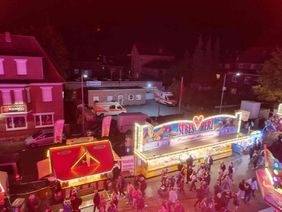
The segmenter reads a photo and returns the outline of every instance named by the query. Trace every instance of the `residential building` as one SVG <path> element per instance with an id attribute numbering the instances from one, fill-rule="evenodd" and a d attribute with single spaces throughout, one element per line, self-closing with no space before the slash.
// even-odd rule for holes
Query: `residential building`
<path id="1" fill-rule="evenodd" d="M 131 53 L 131 67 L 132 73 L 134 78 L 139 79 L 155 79 L 162 80 L 167 76 L 167 72 L 168 72 L 170 67 L 175 60 L 175 56 L 173 54 L 163 47 L 161 45 L 153 44 L 136 43 L 135 45 L 134 43 Z"/>
<path id="2" fill-rule="evenodd" d="M 6 31 L 4 34 L 0 34 L 0 116 L 0 134 L 10 137 L 15 136 L 18 134 L 25 135 L 42 128 L 53 127 L 56 120 L 64 118 L 63 97 L 63 80 L 58 71 L 36 39 L 32 36 L 14 35 Z"/>

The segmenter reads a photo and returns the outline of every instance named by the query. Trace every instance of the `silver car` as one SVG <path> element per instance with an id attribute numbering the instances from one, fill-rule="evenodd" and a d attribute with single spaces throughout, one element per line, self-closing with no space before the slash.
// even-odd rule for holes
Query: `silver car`
<path id="1" fill-rule="evenodd" d="M 27 137 L 25 140 L 25 145 L 28 147 L 34 148 L 38 146 L 42 146 L 54 144 L 54 130 L 52 129 L 46 129 L 41 131 L 40 131 L 32 135 Z"/>

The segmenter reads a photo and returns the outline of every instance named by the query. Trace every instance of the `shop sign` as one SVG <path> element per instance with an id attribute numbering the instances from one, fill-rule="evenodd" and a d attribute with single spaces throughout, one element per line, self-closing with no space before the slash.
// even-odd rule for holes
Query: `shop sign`
<path id="1" fill-rule="evenodd" d="M 132 155 L 128 156 L 125 156 L 121 157 L 121 171 L 124 172 L 129 172 L 132 176 L 134 173 L 134 166 L 135 168 L 134 160 L 134 156 Z"/>
<path id="2" fill-rule="evenodd" d="M 280 104 L 279 104 L 278 108 L 277 115 L 282 115 L 282 103 Z"/>
<path id="3" fill-rule="evenodd" d="M 204 118 L 204 116 L 196 116 L 191 120 L 182 120 L 170 122 L 154 127 L 149 125 L 143 128 L 143 144 L 153 141 L 157 141 L 190 135 L 199 135 L 206 132 L 210 132 L 214 131 L 218 132 L 218 135 L 221 136 L 223 135 L 237 133 L 240 119 L 240 112 L 237 116 L 225 115 L 221 115 Z"/>
<path id="4" fill-rule="evenodd" d="M 24 112 L 28 111 L 26 109 L 26 105 L 20 104 L 16 105 L 2 106 L 1 109 L 1 113 L 15 113 L 20 112 Z"/>

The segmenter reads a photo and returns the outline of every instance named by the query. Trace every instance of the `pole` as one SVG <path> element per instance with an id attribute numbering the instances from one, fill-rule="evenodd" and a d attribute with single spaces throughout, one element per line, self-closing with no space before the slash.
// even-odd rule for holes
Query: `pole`
<path id="1" fill-rule="evenodd" d="M 183 79 L 183 77 L 181 77 L 180 88 L 179 103 L 178 101 L 179 105 L 179 114 L 181 111 L 181 107 L 183 99 L 184 86 L 183 82 L 184 84 Z"/>
<path id="2" fill-rule="evenodd" d="M 81 72 L 81 91 L 82 107 L 82 134 L 84 134 L 85 130 L 85 125 L 84 121 L 86 120 L 84 120 L 85 116 L 84 118 L 85 113 L 84 102 L 84 84 L 83 79 L 83 75 Z"/>
<path id="3" fill-rule="evenodd" d="M 227 73 L 225 73 L 224 77 L 222 90 L 221 95 L 220 105 L 219 109 L 219 113 L 221 113 L 223 104 L 223 101 L 225 89 L 226 79 Z"/>

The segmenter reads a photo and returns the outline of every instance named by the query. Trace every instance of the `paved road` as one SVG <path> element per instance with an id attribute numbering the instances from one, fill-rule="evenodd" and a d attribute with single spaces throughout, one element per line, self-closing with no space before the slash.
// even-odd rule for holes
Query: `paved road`
<path id="1" fill-rule="evenodd" d="M 227 166 L 232 160 L 235 167 L 234 182 L 232 190 L 234 191 L 238 191 L 238 183 L 243 179 L 248 179 L 255 176 L 255 170 L 249 166 L 249 158 L 247 154 L 242 156 L 237 154 L 231 157 L 223 159 Z M 145 202 L 147 206 L 143 212 L 159 211 L 162 201 L 166 199 L 159 196 L 158 191 L 160 184 L 160 177 L 156 177 L 147 180 L 148 186 L 146 190 L 146 195 Z M 262 199 L 261 195 L 258 190 L 255 198 L 252 198 L 250 202 L 246 204 L 241 201 L 238 211 L 253 212 L 257 212 L 268 207 Z M 188 191 L 188 185 L 185 185 L 185 194 L 179 194 L 179 198 L 183 204 L 186 210 L 190 212 L 195 212 L 200 211 L 199 209 L 192 207 L 196 200 L 196 193 Z M 212 170 L 212 179 L 210 187 L 212 193 L 213 191 L 213 186 L 216 180 L 216 175 L 219 168 L 219 164 L 222 160 L 218 161 L 215 161 Z M 119 202 L 119 211 L 137 211 L 134 209 L 129 205 L 127 205 L 125 199 L 121 199 Z M 93 212 L 93 207 L 91 206 L 80 210 L 83 212 Z M 91 195 L 87 198 L 83 198 L 84 201 L 88 201 L 90 204 L 93 197 Z M 235 211 L 231 200 L 229 206 L 229 211 Z M 54 206 L 54 211 L 58 211 L 61 205 Z M 171 176 L 175 173 L 170 173 Z"/>

